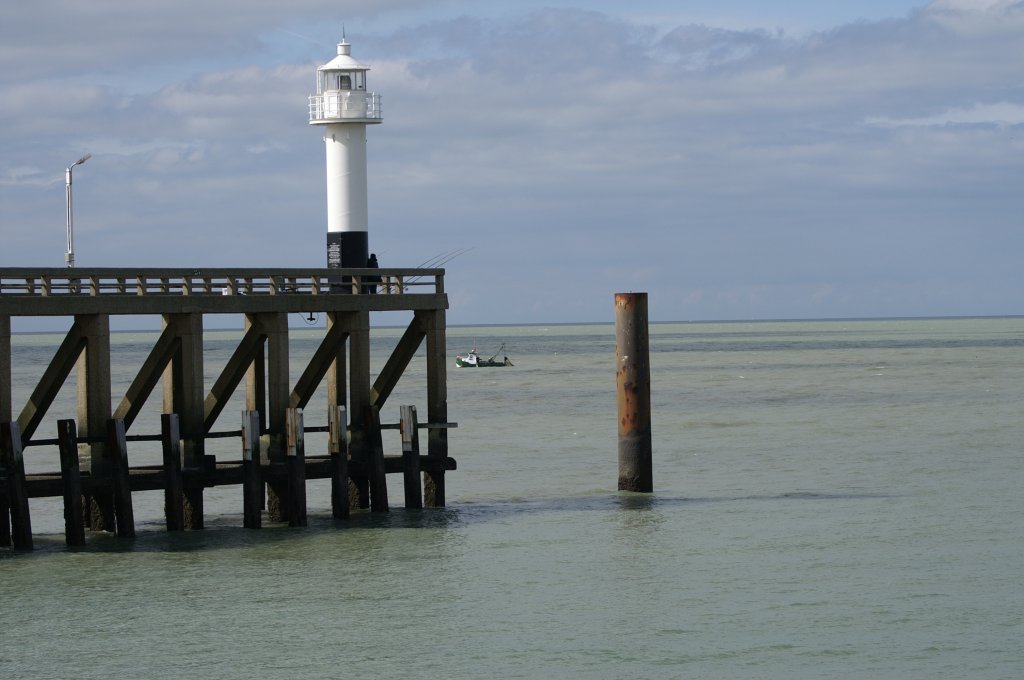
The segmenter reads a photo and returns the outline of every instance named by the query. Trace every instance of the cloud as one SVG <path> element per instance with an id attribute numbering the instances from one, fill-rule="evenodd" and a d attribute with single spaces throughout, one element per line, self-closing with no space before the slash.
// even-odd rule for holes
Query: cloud
<path id="1" fill-rule="evenodd" d="M 968 11 L 1003 11 L 1012 7 L 1018 3 L 1018 0 L 933 0 L 929 5 L 930 9 L 945 11 L 955 11 L 959 12 Z"/>
<path id="2" fill-rule="evenodd" d="M 987 104 L 975 104 L 970 107 L 952 108 L 933 115 L 916 118 L 901 119 L 879 118 L 871 118 L 865 121 L 869 124 L 894 127 L 903 126 L 978 125 L 1017 125 L 1024 124 L 1024 104 L 1004 102 Z"/>
<path id="3" fill-rule="evenodd" d="M 1012 39 L 1024 28 L 1024 3 L 1019 0 L 934 0 L 920 12 L 926 19 L 942 26 L 947 30 L 960 35 L 976 37 L 992 37 L 1001 36 Z"/>
<path id="4" fill-rule="evenodd" d="M 436 254 L 474 246 L 448 264 L 453 323 L 605 319 L 617 289 L 650 290 L 660 319 L 971 313 L 970 298 L 989 301 L 983 312 L 1014 311 L 1019 295 L 1021 144 L 1016 133 L 1024 108 L 1018 73 L 1024 44 L 1016 27 L 1020 3 L 935 2 L 902 18 L 845 25 L 803 35 L 692 24 L 669 26 L 622 20 L 610 14 L 567 9 L 427 21 L 351 38 L 355 55 L 371 65 L 370 88 L 383 94 L 385 123 L 369 130 L 371 238 L 384 266 L 415 265 Z M 368 2 L 336 6 L 309 0 L 293 8 L 260 2 L 240 17 L 237 2 L 200 9 L 196 18 L 168 3 L 130 10 L 124 28 L 108 27 L 110 4 L 77 5 L 72 11 L 79 32 L 97 36 L 91 47 L 66 24 L 46 28 L 42 15 L 19 6 L 14 9 L 64 54 L 53 54 L 19 37 L 0 47 L 0 117 L 10 122 L 0 130 L 0 224 L 29 232 L 5 248 L 5 262 L 59 262 L 63 167 L 87 150 L 95 157 L 76 177 L 76 241 L 81 265 L 319 266 L 324 260 L 324 178 L 321 134 L 305 121 L 315 65 L 332 57 L 333 47 L 306 43 L 286 60 L 266 36 L 282 31 L 314 35 L 325 16 L 376 11 Z M 29 51 L 41 62 L 22 70 L 6 59 L 23 58 Z M 383 9 L 416 5 L 394 1 Z"/>
<path id="5" fill-rule="evenodd" d="M 119 0 L 41 0 L 29 3 L 6 3 L 0 17 L 0 63 L 17 64 L 16 72 L 0 71 L 0 81 L 22 78 L 60 78 L 100 70 L 126 73 L 141 69 L 160 74 L 170 63 L 183 62 L 194 68 L 202 68 L 202 60 L 209 58 L 234 60 L 257 57 L 268 48 L 261 34 L 306 21 L 329 27 L 332 33 L 340 33 L 343 22 L 370 18 L 381 14 L 421 6 L 423 0 L 296 0 L 286 3 L 269 0 L 152 0 L 142 3 L 126 3 Z"/>
<path id="6" fill-rule="evenodd" d="M 953 14 L 986 14 L 996 16 L 1004 16 L 1020 10 L 1022 3 L 1018 0 L 933 0 L 928 6 L 927 10 L 931 12 L 943 12 Z"/>
<path id="7" fill-rule="evenodd" d="M 782 33 L 771 34 L 761 30 L 745 31 L 729 30 L 698 25 L 678 26 L 669 32 L 656 43 L 654 54 L 656 58 L 680 64 L 691 70 L 703 70 L 739 61 L 748 60 L 765 51 L 777 48 L 784 43 Z"/>

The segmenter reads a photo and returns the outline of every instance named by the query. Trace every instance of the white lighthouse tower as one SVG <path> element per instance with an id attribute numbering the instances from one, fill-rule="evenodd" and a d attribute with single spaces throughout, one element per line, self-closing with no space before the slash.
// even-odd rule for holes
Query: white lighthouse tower
<path id="1" fill-rule="evenodd" d="M 369 67 L 358 63 L 350 54 L 350 44 L 343 39 L 337 46 L 337 56 L 317 69 L 317 92 L 309 98 L 310 124 L 322 126 L 326 152 L 327 188 L 327 267 L 361 268 L 368 265 L 368 219 L 366 125 L 382 123 L 380 95 L 367 91 L 366 76 Z"/>

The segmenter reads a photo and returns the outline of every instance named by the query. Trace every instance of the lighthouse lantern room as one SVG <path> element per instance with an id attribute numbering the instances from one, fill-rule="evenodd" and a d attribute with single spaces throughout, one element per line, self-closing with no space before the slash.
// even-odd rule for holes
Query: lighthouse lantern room
<path id="1" fill-rule="evenodd" d="M 323 127 L 326 156 L 327 184 L 327 267 L 361 268 L 368 264 L 368 218 L 366 140 L 366 125 L 382 123 L 380 95 L 367 91 L 366 77 L 369 67 L 359 63 L 350 54 L 350 44 L 343 39 L 337 46 L 337 55 L 329 62 L 317 68 L 317 92 L 309 97 L 309 123 Z"/>

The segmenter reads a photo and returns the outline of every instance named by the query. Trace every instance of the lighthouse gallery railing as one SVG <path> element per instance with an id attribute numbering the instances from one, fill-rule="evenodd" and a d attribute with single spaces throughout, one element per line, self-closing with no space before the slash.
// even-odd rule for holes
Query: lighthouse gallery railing
<path id="1" fill-rule="evenodd" d="M 376 122 L 382 122 L 381 96 L 377 93 L 356 91 L 330 91 L 309 96 L 309 111 L 310 121 L 349 120 L 349 121 L 366 120 Z"/>

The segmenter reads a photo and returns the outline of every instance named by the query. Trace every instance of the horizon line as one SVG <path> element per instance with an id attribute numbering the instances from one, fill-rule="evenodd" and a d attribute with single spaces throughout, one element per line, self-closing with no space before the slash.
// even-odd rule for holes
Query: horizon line
<path id="1" fill-rule="evenodd" d="M 767 318 L 729 319 L 663 320 L 649 320 L 649 325 L 769 323 L 899 321 L 1009 319 L 1024 318 L 1024 314 L 1001 314 L 983 315 L 947 315 L 858 317 L 789 317 Z M 449 323 L 446 328 L 484 328 L 488 327 L 505 328 L 511 327 L 588 326 L 615 325 L 614 319 L 600 321 L 578 321 L 503 323 Z M 11 335 L 27 335 L 64 334 L 62 330 L 41 330 L 37 331 L 12 331 Z M 156 332 L 156 328 L 139 328 L 111 329 L 110 333 Z M 234 327 L 206 327 L 203 331 L 235 331 L 241 329 Z M 385 324 L 373 327 L 381 329 L 402 329 L 406 326 Z M 306 324 L 302 326 L 289 326 L 290 329 L 319 328 L 323 326 Z M 45 317 L 53 319 L 61 317 Z"/>

